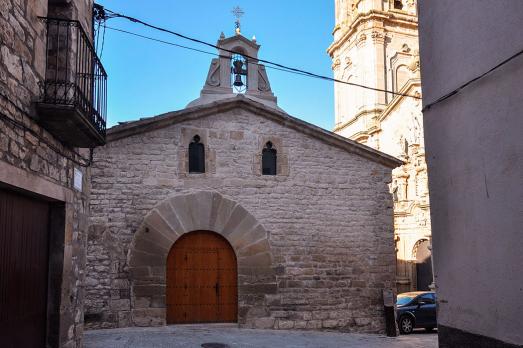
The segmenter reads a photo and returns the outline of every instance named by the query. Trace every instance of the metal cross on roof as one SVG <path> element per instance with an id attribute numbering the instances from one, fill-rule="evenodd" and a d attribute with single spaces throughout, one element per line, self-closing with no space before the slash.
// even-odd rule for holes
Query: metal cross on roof
<path id="1" fill-rule="evenodd" d="M 238 6 L 237 6 L 233 8 L 231 12 L 236 18 L 235 25 L 238 30 L 240 29 L 240 18 L 244 15 L 244 11 Z"/>

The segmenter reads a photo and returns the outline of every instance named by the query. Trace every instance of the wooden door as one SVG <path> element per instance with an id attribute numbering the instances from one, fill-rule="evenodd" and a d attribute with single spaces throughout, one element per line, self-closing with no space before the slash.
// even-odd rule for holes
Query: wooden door
<path id="1" fill-rule="evenodd" d="M 430 290 L 429 287 L 433 280 L 431 258 L 431 252 L 428 247 L 429 247 L 429 241 L 424 239 L 418 246 L 416 254 L 416 290 L 421 291 L 426 291 Z"/>
<path id="2" fill-rule="evenodd" d="M 45 347 L 47 310 L 48 260 L 48 247 L 49 233 L 48 223 L 50 207 L 48 203 L 12 192 L 0 189 L 0 346 L 9 348 L 28 347 Z"/>
<path id="3" fill-rule="evenodd" d="M 166 293 L 167 319 L 168 324 L 186 323 L 237 322 L 237 270 L 236 257 L 234 251 L 226 239 L 214 232 L 202 231 L 196 231 L 184 235 L 178 239 L 171 249 L 168 256 L 166 277 L 167 287 Z"/>

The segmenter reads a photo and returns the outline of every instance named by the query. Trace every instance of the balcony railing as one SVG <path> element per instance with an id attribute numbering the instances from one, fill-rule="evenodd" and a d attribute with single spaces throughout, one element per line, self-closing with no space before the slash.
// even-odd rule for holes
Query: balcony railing
<path id="1" fill-rule="evenodd" d="M 107 75 L 99 59 L 91 42 L 79 22 L 75 20 L 48 18 L 40 18 L 45 22 L 47 30 L 45 62 L 46 66 L 45 79 L 41 86 L 41 93 L 39 108 L 42 114 L 41 121 L 46 128 L 65 143 L 71 145 L 81 147 L 92 147 L 105 144 L 107 89 Z"/>

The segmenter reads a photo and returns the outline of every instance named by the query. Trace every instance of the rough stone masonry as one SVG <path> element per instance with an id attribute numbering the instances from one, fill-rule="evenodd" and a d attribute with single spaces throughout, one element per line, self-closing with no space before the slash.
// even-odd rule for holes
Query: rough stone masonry
<path id="1" fill-rule="evenodd" d="M 91 218 L 88 240 L 86 286 L 86 326 L 92 328 L 164 325 L 166 312 L 165 294 L 165 255 L 179 236 L 193 230 L 210 230 L 225 236 L 234 249 L 238 259 L 238 323 L 243 327 L 286 329 L 331 329 L 355 332 L 384 332 L 382 289 L 394 287 L 395 275 L 392 200 L 388 187 L 391 180 L 391 168 L 401 164 L 398 160 L 294 118 L 281 111 L 239 95 L 231 98 L 113 127 L 108 133 L 108 145 L 96 150 L 92 169 Z M 194 135 L 199 135 L 206 151 L 206 173 L 188 174 L 187 148 Z M 278 174 L 273 176 L 261 175 L 260 155 L 266 141 L 271 141 L 278 152 Z"/>

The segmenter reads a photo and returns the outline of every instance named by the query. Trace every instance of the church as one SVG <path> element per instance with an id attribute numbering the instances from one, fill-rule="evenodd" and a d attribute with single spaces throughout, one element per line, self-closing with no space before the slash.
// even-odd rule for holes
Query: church
<path id="1" fill-rule="evenodd" d="M 404 163 L 396 158 L 291 116 L 279 108 L 264 66 L 258 60 L 259 45 L 254 38 L 250 41 L 238 31 L 231 38 L 221 35 L 217 43 L 218 55 L 212 60 L 200 97 L 181 110 L 121 124 L 107 130 L 107 145 L 94 150 L 85 285 L 85 328 L 104 328 L 211 322 L 231 322 L 247 328 L 296 329 L 326 329 L 354 332 L 384 332 L 383 290 L 395 288 L 395 251 L 392 196 L 389 190 L 392 170 Z"/>

